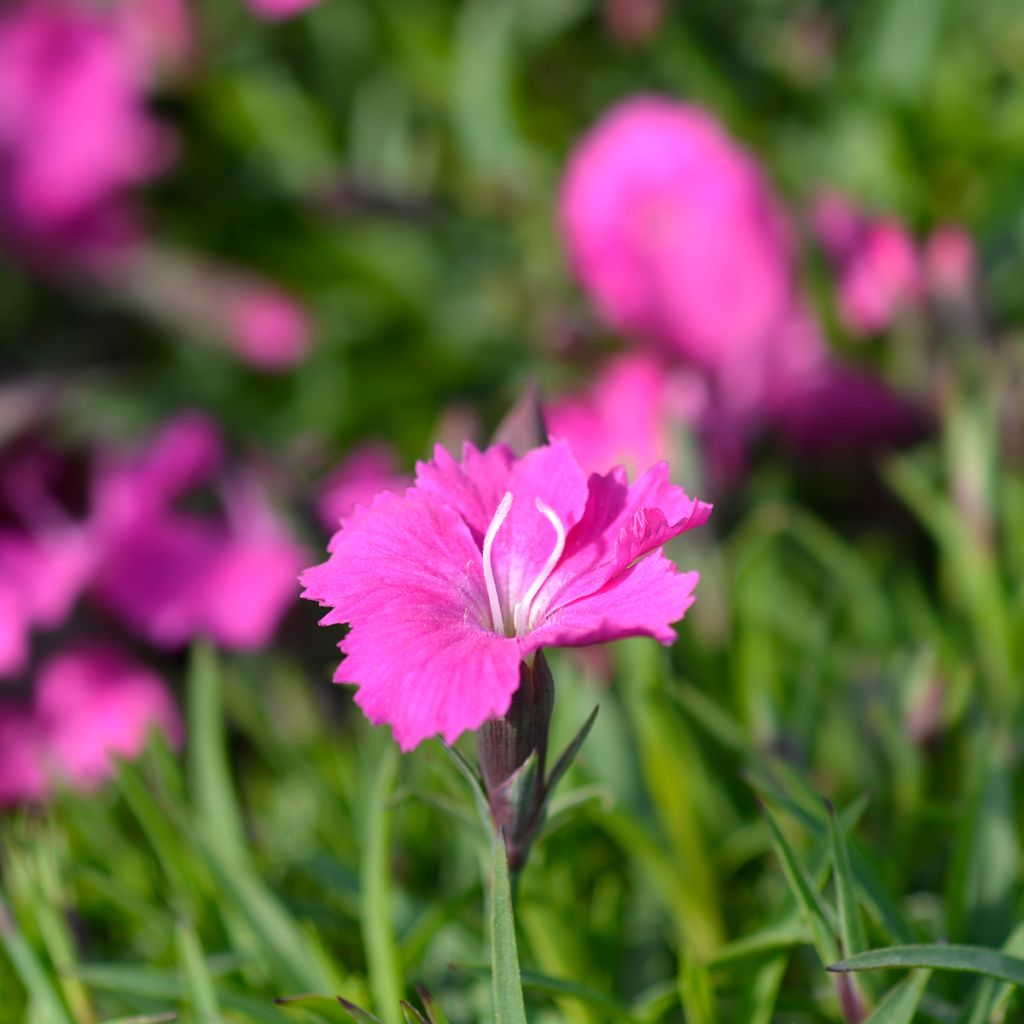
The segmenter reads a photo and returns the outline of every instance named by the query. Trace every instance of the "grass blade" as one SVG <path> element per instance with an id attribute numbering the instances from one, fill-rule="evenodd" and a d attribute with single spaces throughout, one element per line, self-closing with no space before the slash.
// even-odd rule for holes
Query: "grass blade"
<path id="1" fill-rule="evenodd" d="M 884 948 L 858 954 L 828 966 L 828 971 L 841 972 L 910 968 L 922 968 L 979 974 L 997 979 L 1019 987 L 1024 985 L 1024 960 L 989 948 L 961 945 L 922 944 Z"/>
<path id="2" fill-rule="evenodd" d="M 835 962 L 837 950 L 834 932 L 821 896 L 813 884 L 806 870 L 785 838 L 774 816 L 765 806 L 761 808 L 770 829 L 773 845 L 781 863 L 785 877 L 813 938 L 814 944 L 823 965 Z"/>
<path id="3" fill-rule="evenodd" d="M 176 927 L 176 939 L 181 975 L 184 983 L 186 999 L 191 1011 L 191 1016 L 195 1024 L 218 1024 L 221 1018 L 213 983 L 194 929 L 189 924 L 182 922 Z"/>
<path id="4" fill-rule="evenodd" d="M 507 858 L 503 836 L 499 834 L 492 845 L 492 884 L 490 926 L 492 978 L 495 1024 L 527 1024 L 517 950 Z"/>
<path id="5" fill-rule="evenodd" d="M 916 971 L 888 992 L 864 1024 L 909 1024 L 913 1021 L 928 981 L 931 975 L 931 971 Z"/>
<path id="6" fill-rule="evenodd" d="M 72 1024 L 60 998 L 36 955 L 19 929 L 1 893 L 0 896 L 0 941 L 36 1009 L 35 1019 L 41 1024 Z"/>
<path id="7" fill-rule="evenodd" d="M 387 742 L 370 783 L 364 817 L 364 836 L 360 867 L 360 920 L 368 967 L 370 989 L 376 1009 L 382 1014 L 387 1024 L 402 1024 L 400 1001 L 403 995 L 399 953 L 394 934 L 391 895 L 391 815 L 390 800 L 397 773 L 398 755 L 394 744 Z"/>

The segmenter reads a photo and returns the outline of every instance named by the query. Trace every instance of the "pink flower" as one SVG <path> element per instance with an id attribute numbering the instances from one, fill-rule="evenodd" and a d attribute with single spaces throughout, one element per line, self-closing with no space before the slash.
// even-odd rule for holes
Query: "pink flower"
<path id="1" fill-rule="evenodd" d="M 762 348 L 788 314 L 793 298 L 790 237 L 784 216 L 753 159 L 734 142 L 712 116 L 696 107 L 652 95 L 625 101 L 609 111 L 573 152 L 561 189 L 560 210 L 562 232 L 574 272 L 611 327 L 637 339 L 652 341 L 708 369 L 744 359 L 748 352 Z"/>
<path id="2" fill-rule="evenodd" d="M 899 314 L 919 301 L 921 289 L 921 266 L 914 241 L 903 226 L 891 219 L 871 218 L 859 212 L 840 194 L 827 192 L 818 198 L 812 211 L 812 225 L 839 276 L 839 311 L 844 323 L 851 332 L 861 335 L 876 333 L 887 328 Z"/>
<path id="3" fill-rule="evenodd" d="M 369 504 L 374 496 L 384 491 L 400 492 L 409 484 L 408 478 L 399 471 L 396 453 L 389 445 L 379 442 L 370 442 L 353 449 L 342 463 L 324 482 L 317 499 L 317 511 L 321 522 L 327 530 L 333 532 L 342 520 L 350 515 L 356 506 Z"/>
<path id="4" fill-rule="evenodd" d="M 98 476 L 94 504 L 101 558 L 94 590 L 102 604 L 133 630 L 157 646 L 174 649 L 201 635 L 231 649 L 259 649 L 270 642 L 280 619 L 297 594 L 295 579 L 305 556 L 271 510 L 261 488 L 251 478 L 239 477 L 221 487 L 222 517 L 201 516 L 177 507 L 177 500 L 211 481 L 219 470 L 220 438 L 212 423 L 195 415 L 182 417 L 165 427 L 149 446 L 132 458 L 109 455 Z"/>
<path id="5" fill-rule="evenodd" d="M 379 494 L 369 508 L 357 508 L 331 541 L 328 561 L 303 573 L 304 596 L 331 608 L 323 623 L 352 625 L 339 646 L 347 657 L 334 678 L 357 685 L 356 702 L 373 723 L 389 723 L 403 751 L 439 732 L 447 742 L 507 712 L 520 680 L 520 662 L 544 646 L 581 646 L 642 634 L 668 644 L 676 637 L 671 627 L 692 604 L 697 573 L 679 573 L 660 549 L 669 539 L 706 521 L 712 509 L 669 484 L 667 464 L 657 464 L 630 486 L 622 469 L 588 478 L 565 442 L 556 442 L 517 458 L 503 445 L 480 451 L 466 443 L 460 463 L 439 446 L 432 461 L 418 464 L 416 484 L 403 494 Z"/>
<path id="6" fill-rule="evenodd" d="M 227 322 L 227 338 L 238 355 L 253 366 L 270 371 L 277 371 L 291 367 L 302 361 L 308 354 L 311 346 L 311 325 L 305 309 L 293 298 L 277 287 L 265 282 L 254 282 L 237 288 L 235 294 L 229 295 L 225 311 Z"/>
<path id="7" fill-rule="evenodd" d="M 256 15 L 267 20 L 283 20 L 314 6 L 320 0 L 246 0 L 249 8 Z"/>
<path id="8" fill-rule="evenodd" d="M 670 456 L 670 424 L 672 412 L 669 372 L 661 362 L 642 353 L 616 357 L 603 366 L 589 389 L 584 394 L 565 397 L 545 407 L 544 416 L 550 438 L 567 440 L 580 464 L 588 471 L 607 472 L 616 466 L 623 465 L 632 473 Z"/>
<path id="9" fill-rule="evenodd" d="M 55 495 L 52 477 L 64 468 L 40 449 L 7 452 L 0 464 L 0 516 L 7 521 L 0 528 L 0 679 L 17 674 L 27 665 L 30 632 L 36 628 L 52 629 L 64 621 L 91 578 L 95 563 L 93 539 L 87 523 L 73 519 Z"/>
<path id="10" fill-rule="evenodd" d="M 93 789 L 113 774 L 116 758 L 135 758 L 142 753 L 151 730 L 160 729 L 172 744 L 180 743 L 183 729 L 172 698 L 163 681 L 149 670 L 135 664 L 114 649 L 103 647 L 85 647 L 55 656 L 41 667 L 36 684 L 36 712 L 43 731 L 43 754 L 48 774 L 78 790 Z"/>
<path id="11" fill-rule="evenodd" d="M 18 707 L 0 705 L 0 808 L 43 799 L 48 789 L 44 763 L 42 730 L 34 715 L 28 710 Z"/>
<path id="12" fill-rule="evenodd" d="M 89 5 L 55 0 L 20 0 L 0 15 L 0 218 L 9 237 L 33 258 L 87 260 L 135 235 L 136 226 L 127 191 L 158 174 L 169 162 L 169 136 L 146 112 L 145 79 L 113 16 Z"/>
<path id="13" fill-rule="evenodd" d="M 971 236 L 961 227 L 954 225 L 945 225 L 935 229 L 926 241 L 924 255 L 925 276 L 930 290 L 937 296 L 948 299 L 962 299 L 970 294 L 977 273 L 975 248 Z"/>

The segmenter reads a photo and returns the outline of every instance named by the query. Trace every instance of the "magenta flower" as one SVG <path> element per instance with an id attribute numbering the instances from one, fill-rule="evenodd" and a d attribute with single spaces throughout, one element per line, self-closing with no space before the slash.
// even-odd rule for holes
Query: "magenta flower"
<path id="1" fill-rule="evenodd" d="M 393 448 L 382 442 L 368 442 L 352 450 L 341 464 L 327 478 L 320 490 L 316 505 L 319 518 L 325 528 L 333 533 L 343 519 L 348 517 L 356 506 L 369 504 L 373 497 L 384 491 L 402 492 L 411 481 L 399 471 L 397 456 Z"/>
<path id="2" fill-rule="evenodd" d="M 827 192 L 818 197 L 812 211 L 812 222 L 816 233 L 838 275 L 838 294 L 839 312 L 846 327 L 856 335 L 872 334 L 886 329 L 902 311 L 914 306 L 920 299 L 922 287 L 921 262 L 914 241 L 902 225 L 891 219 L 869 217 L 856 209 L 839 193 Z"/>
<path id="3" fill-rule="evenodd" d="M 272 372 L 289 368 L 303 361 L 309 353 L 312 342 L 312 330 L 308 313 L 296 300 L 279 288 L 267 282 L 253 280 L 249 282 L 239 282 L 232 294 L 225 296 L 226 337 L 230 345 L 243 360 L 258 368 Z"/>
<path id="4" fill-rule="evenodd" d="M 169 162 L 170 138 L 146 111 L 146 76 L 114 16 L 88 4 L 50 0 L 22 0 L 7 7 L 0 19 L 0 224 L 12 242 L 33 259 L 89 261 L 135 235 L 137 225 L 126 191 L 157 175 Z"/>
<path id="5" fill-rule="evenodd" d="M 642 634 L 670 644 L 675 635 L 671 627 L 692 604 L 697 573 L 680 573 L 659 549 L 671 538 L 706 521 L 712 509 L 669 484 L 667 464 L 657 464 L 630 486 L 623 470 L 587 477 L 565 442 L 555 442 L 517 458 L 503 445 L 480 451 L 466 443 L 460 463 L 439 446 L 432 461 L 418 464 L 416 484 L 401 494 L 383 493 L 367 508 L 357 508 L 331 541 L 328 561 L 303 573 L 304 596 L 331 608 L 323 625 L 349 623 L 352 629 L 339 645 L 346 657 L 334 678 L 357 685 L 356 702 L 373 723 L 388 723 L 403 751 L 438 733 L 451 744 L 459 735 L 507 712 L 520 680 L 520 663 L 544 646 L 581 646 Z"/>
<path id="6" fill-rule="evenodd" d="M 0 465 L 0 679 L 19 673 L 28 662 L 30 633 L 35 628 L 52 629 L 64 621 L 90 580 L 95 564 L 95 545 L 88 524 L 72 518 L 56 493 L 56 480 L 66 467 L 44 450 L 28 448 L 6 452 Z"/>
<path id="7" fill-rule="evenodd" d="M 268 645 L 284 612 L 296 597 L 295 578 L 306 556 L 270 508 L 262 489 L 251 478 L 237 477 L 220 487 L 223 516 L 202 516 L 178 507 L 179 500 L 215 480 L 221 457 L 220 436 L 214 425 L 201 416 L 184 416 L 168 425 L 147 448 L 132 457 L 109 454 L 97 477 L 94 499 L 94 516 L 101 555 L 94 590 L 100 602 L 130 628 L 158 647 L 175 648 L 200 635 L 232 649 L 256 649 Z"/>
<path id="8" fill-rule="evenodd" d="M 567 439 L 579 463 L 589 472 L 606 472 L 620 464 L 633 473 L 658 461 L 671 461 L 671 430 L 674 419 L 689 419 L 685 412 L 696 413 L 700 396 L 690 409 L 680 409 L 681 402 L 674 400 L 679 391 L 670 378 L 670 372 L 659 360 L 644 354 L 627 354 L 613 359 L 602 367 L 588 389 L 581 394 L 567 396 L 545 405 L 544 418 L 550 437 Z"/>
<path id="9" fill-rule="evenodd" d="M 40 801 L 47 795 L 48 787 L 44 763 L 42 730 L 36 718 L 30 711 L 20 707 L 0 705 L 0 808 L 30 802 Z"/>
<path id="10" fill-rule="evenodd" d="M 934 230 L 926 241 L 923 259 L 926 281 L 932 294 L 944 299 L 962 300 L 971 294 L 977 275 L 977 259 L 974 243 L 969 233 L 957 225 L 942 225 Z"/>
<path id="11" fill-rule="evenodd" d="M 81 791 L 93 789 L 114 774 L 115 758 L 134 758 L 143 752 L 151 730 L 160 730 L 174 746 L 181 741 L 183 730 L 173 699 L 164 682 L 149 670 L 130 661 L 114 648 L 92 646 L 66 652 L 52 658 L 40 668 L 36 684 L 35 709 L 43 734 L 43 759 L 48 776 Z"/>
<path id="12" fill-rule="evenodd" d="M 786 218 L 752 158 L 738 146 L 712 116 L 699 108 L 656 96 L 644 96 L 622 102 L 603 117 L 573 152 L 561 187 L 560 208 L 562 232 L 574 272 L 610 326 L 628 336 L 656 344 L 707 369 L 743 359 L 751 350 L 762 350 L 789 313 L 793 300 L 792 253 Z"/>

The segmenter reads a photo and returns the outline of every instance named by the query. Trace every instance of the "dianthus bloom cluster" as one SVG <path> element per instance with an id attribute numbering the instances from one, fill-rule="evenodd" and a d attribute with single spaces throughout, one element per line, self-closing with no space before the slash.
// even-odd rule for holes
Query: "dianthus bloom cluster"
<path id="1" fill-rule="evenodd" d="M 357 685 L 356 701 L 373 723 L 389 723 L 403 751 L 438 733 L 450 744 L 461 734 L 507 713 L 521 681 L 521 664 L 546 647 L 587 645 L 643 634 L 668 644 L 675 638 L 672 626 L 692 604 L 697 573 L 680 573 L 660 550 L 668 540 L 705 522 L 712 509 L 669 483 L 667 466 L 660 462 L 630 485 L 623 469 L 588 476 L 564 441 L 532 449 L 519 458 L 501 444 L 480 451 L 467 443 L 460 461 L 439 447 L 432 461 L 418 464 L 415 484 L 403 492 L 379 494 L 368 507 L 356 507 L 332 539 L 328 561 L 303 573 L 304 596 L 331 608 L 322 623 L 352 626 L 340 646 L 346 656 L 335 679 Z"/>
<path id="2" fill-rule="evenodd" d="M 295 578 L 305 556 L 273 512 L 254 475 L 226 472 L 219 431 L 205 417 L 186 413 L 133 452 L 104 448 L 93 454 L 91 468 L 28 437 L 0 452 L 0 723 L 5 741 L 0 744 L 0 802 L 39 798 L 56 779 L 78 786 L 94 786 L 110 764 L 104 753 L 137 754 L 151 725 L 162 728 L 173 740 L 180 732 L 172 700 L 160 679 L 107 640 L 85 647 L 58 632 L 81 618 L 100 612 L 92 632 L 110 633 L 113 622 L 159 649 L 177 649 L 199 636 L 230 649 L 257 649 L 267 644 L 296 592 Z M 181 499 L 205 487 L 221 495 L 221 515 L 200 515 L 181 506 Z M 33 664 L 34 639 L 49 653 L 38 667 Z"/>
<path id="3" fill-rule="evenodd" d="M 568 164 L 560 193 L 560 226 L 572 269 L 609 327 L 647 348 L 647 358 L 661 361 L 660 374 L 647 373 L 645 406 L 630 443 L 649 450 L 651 440 L 683 422 L 702 440 L 707 463 L 718 472 L 742 467 L 750 436 L 767 424 L 801 446 L 853 445 L 898 439 L 915 431 L 919 416 L 875 379 L 843 366 L 831 353 L 797 288 L 795 236 L 784 211 L 756 163 L 706 110 L 659 96 L 642 96 L 619 103 L 580 141 Z M 856 257 L 856 280 L 844 287 L 851 307 L 878 322 L 915 283 L 898 236 L 889 225 L 864 257 Z M 600 419 L 621 419 L 615 410 L 625 402 L 625 385 L 608 386 L 620 367 L 611 367 L 585 394 L 560 401 L 549 410 L 549 427 L 590 458 L 593 453 L 592 426 Z"/>
<path id="4" fill-rule="evenodd" d="M 162 79 L 187 69 L 194 45 L 190 13 L 183 0 L 15 0 L 0 12 L 0 238 L 29 268 L 57 277 L 84 276 L 149 315 L 170 321 L 191 336 L 215 341 L 252 366 L 268 371 L 287 369 L 305 358 L 311 346 L 312 329 L 307 311 L 283 289 L 258 275 L 216 264 L 195 254 L 175 254 L 152 240 L 134 193 L 169 168 L 177 154 L 177 139 L 168 127 L 149 112 L 149 98 Z M 261 15 L 283 17 L 310 3 L 252 0 Z"/>

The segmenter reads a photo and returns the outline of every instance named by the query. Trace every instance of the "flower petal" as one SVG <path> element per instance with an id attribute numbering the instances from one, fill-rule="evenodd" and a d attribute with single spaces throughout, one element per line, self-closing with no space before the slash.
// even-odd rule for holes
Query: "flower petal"
<path id="1" fill-rule="evenodd" d="M 517 641 L 493 634 L 479 548 L 460 514 L 433 496 L 414 489 L 403 496 L 387 493 L 378 495 L 370 506 L 357 508 L 332 540 L 330 560 L 303 573 L 304 596 L 333 607 L 323 624 L 350 622 L 352 630 L 339 645 L 346 655 L 335 680 L 352 682 L 359 688 L 355 700 L 374 724 L 389 723 L 402 750 L 410 750 L 427 737 L 440 733 L 450 744 L 464 731 L 478 728 L 485 720 L 504 714 L 519 683 L 519 647 Z"/>
<path id="2" fill-rule="evenodd" d="M 467 441 L 463 447 L 462 461 L 458 461 L 441 446 L 436 446 L 433 460 L 429 462 L 418 462 L 416 468 L 416 489 L 434 495 L 461 515 L 479 548 L 492 518 L 504 494 L 508 489 L 514 458 L 512 452 L 505 446 L 493 446 L 482 452 Z"/>
<path id="3" fill-rule="evenodd" d="M 620 572 L 598 591 L 580 599 L 553 609 L 523 641 L 524 654 L 544 646 L 582 646 L 646 634 L 668 645 L 676 639 L 672 624 L 681 619 L 694 600 L 693 592 L 700 575 L 696 572 L 679 573 L 673 563 L 659 552 Z"/>

